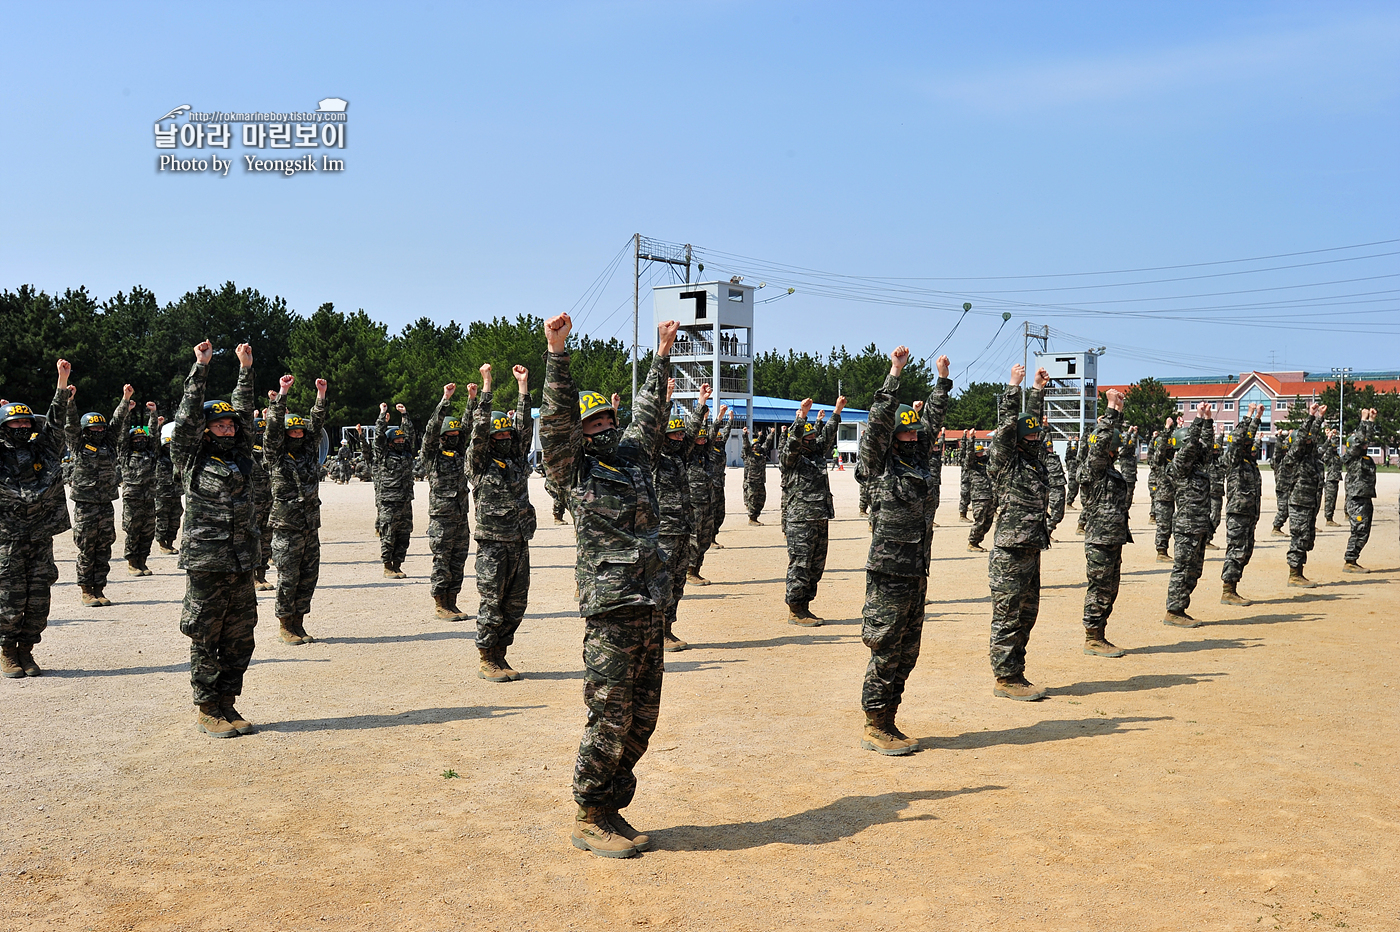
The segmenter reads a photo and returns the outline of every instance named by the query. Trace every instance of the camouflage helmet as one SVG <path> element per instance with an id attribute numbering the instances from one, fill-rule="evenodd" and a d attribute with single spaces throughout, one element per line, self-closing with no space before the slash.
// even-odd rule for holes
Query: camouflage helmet
<path id="1" fill-rule="evenodd" d="M 515 432 L 516 428 L 514 420 L 505 412 L 497 410 L 493 410 L 491 414 L 491 431 L 493 434 L 497 432 L 506 431 Z"/>
<path id="2" fill-rule="evenodd" d="M 607 397 L 598 392 L 590 391 L 579 394 L 579 412 L 580 420 L 586 420 L 595 416 L 611 412 L 616 419 L 616 411 Z"/>
<path id="3" fill-rule="evenodd" d="M 816 432 L 817 428 L 813 422 L 808 421 L 803 424 L 803 440 L 807 439 Z"/>
<path id="4" fill-rule="evenodd" d="M 1041 429 L 1041 422 L 1038 416 L 1030 414 L 1021 414 L 1017 420 L 1017 439 L 1023 439 L 1032 434 L 1038 434 Z"/>
<path id="5" fill-rule="evenodd" d="M 668 420 L 665 432 L 666 434 L 685 431 L 685 421 L 681 414 L 677 412 L 673 412 Z"/>
<path id="6" fill-rule="evenodd" d="M 305 430 L 309 429 L 309 423 L 307 419 L 300 415 L 288 412 L 284 417 L 284 429 L 289 431 L 295 429 L 300 429 Z"/>
<path id="7" fill-rule="evenodd" d="M 129 436 L 134 439 L 138 437 L 149 437 L 148 429 L 144 426 L 135 426 L 130 428 L 128 432 Z"/>
<path id="8" fill-rule="evenodd" d="M 0 426 L 4 426 L 15 420 L 26 419 L 34 421 L 38 418 L 27 404 L 12 402 L 0 407 Z"/>
<path id="9" fill-rule="evenodd" d="M 1189 428 L 1185 427 L 1178 427 L 1169 435 L 1169 446 L 1176 447 L 1184 446 L 1189 439 Z"/>
<path id="10" fill-rule="evenodd" d="M 463 426 L 461 420 L 454 417 L 444 419 L 440 427 L 439 433 L 444 434 L 455 431 L 461 432 Z"/>
<path id="11" fill-rule="evenodd" d="M 97 412 L 88 412 L 81 417 L 80 422 L 80 429 L 86 430 L 92 427 L 101 427 L 105 429 L 107 425 L 107 419 L 101 414 Z"/>
<path id="12" fill-rule="evenodd" d="M 221 400 L 209 400 L 204 403 L 203 408 L 206 425 L 213 421 L 230 417 L 241 426 L 241 419 L 237 412 L 229 402 Z"/>
<path id="13" fill-rule="evenodd" d="M 388 427 L 385 432 L 385 437 L 388 442 L 392 444 L 407 442 L 407 433 L 400 427 Z M 342 441 L 342 446 L 348 446 L 348 441 Z"/>
<path id="14" fill-rule="evenodd" d="M 265 432 L 266 424 L 266 417 L 258 417 L 254 419 L 253 425 L 254 431 L 260 433 Z"/>
<path id="15" fill-rule="evenodd" d="M 911 431 L 921 433 L 926 429 L 919 412 L 909 405 L 901 404 L 897 409 L 895 418 L 896 422 L 895 428 L 896 432 Z"/>

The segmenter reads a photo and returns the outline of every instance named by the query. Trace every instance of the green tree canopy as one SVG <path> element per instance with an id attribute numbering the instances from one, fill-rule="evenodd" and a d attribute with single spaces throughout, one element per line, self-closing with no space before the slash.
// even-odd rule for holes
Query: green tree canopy
<path id="1" fill-rule="evenodd" d="M 1129 386 L 1125 394 L 1123 415 L 1125 423 L 1139 428 L 1140 437 L 1150 437 L 1153 432 L 1161 429 L 1166 418 L 1177 413 L 1176 402 L 1161 383 L 1151 378 L 1145 378 Z M 1101 399 L 1106 407 L 1106 399 L 1101 392 Z"/>

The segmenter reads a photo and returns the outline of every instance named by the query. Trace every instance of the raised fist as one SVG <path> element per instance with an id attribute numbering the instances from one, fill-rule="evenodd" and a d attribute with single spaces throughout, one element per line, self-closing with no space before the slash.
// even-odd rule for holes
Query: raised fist
<path id="1" fill-rule="evenodd" d="M 406 415 L 406 406 L 401 403 L 395 405 L 396 411 L 402 415 Z"/>
<path id="2" fill-rule="evenodd" d="M 197 364 L 206 365 L 211 361 L 213 352 L 212 345 L 207 339 L 194 347 Z"/>
<path id="3" fill-rule="evenodd" d="M 1026 371 L 1026 367 L 1021 364 L 1014 364 L 1011 370 L 1011 375 L 1009 384 L 1014 387 L 1019 387 L 1022 383 L 1024 379 Z"/>
<path id="4" fill-rule="evenodd" d="M 572 322 L 568 313 L 563 313 L 547 320 L 544 326 L 549 351 L 555 353 L 562 353 L 566 351 L 567 339 L 571 332 Z"/>
<path id="5" fill-rule="evenodd" d="M 253 363 L 253 358 L 251 345 L 247 343 L 242 343 L 236 347 L 235 352 L 242 368 L 250 368 Z"/>
<path id="6" fill-rule="evenodd" d="M 454 395 L 456 388 L 455 383 L 449 383 L 443 386 L 443 400 L 450 400 Z"/>
<path id="7" fill-rule="evenodd" d="M 288 374 L 281 377 L 279 381 L 280 394 L 285 396 L 294 383 L 295 378 L 292 374 Z"/>

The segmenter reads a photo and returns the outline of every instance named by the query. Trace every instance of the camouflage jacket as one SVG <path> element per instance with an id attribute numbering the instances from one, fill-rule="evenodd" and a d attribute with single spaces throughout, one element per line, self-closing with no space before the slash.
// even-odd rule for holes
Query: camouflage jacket
<path id="1" fill-rule="evenodd" d="M 1085 529 L 1085 543 L 1101 546 L 1115 546 L 1134 542 L 1128 524 L 1129 499 L 1128 482 L 1120 470 L 1113 446 L 1113 438 L 1123 431 L 1123 414 L 1119 411 L 1109 407 L 1098 420 L 1095 429 L 1081 448 L 1081 485 L 1083 517 Z"/>
<path id="2" fill-rule="evenodd" d="M 1050 542 L 1046 519 L 1049 498 L 1048 477 L 1042 455 L 1043 447 L 1037 441 L 1037 450 L 1023 451 L 1017 441 L 1017 422 L 1020 415 L 1020 389 L 1010 385 L 1001 400 L 998 423 L 992 442 L 987 473 L 993 484 L 996 507 L 996 523 L 993 541 L 996 547 L 1042 549 Z M 1032 388 L 1027 394 L 1028 412 L 1043 425 L 1043 390 Z"/>
<path id="3" fill-rule="evenodd" d="M 773 436 L 771 430 L 756 442 L 751 442 L 747 431 L 743 435 L 744 484 L 752 486 L 765 484 L 767 471 Z"/>
<path id="4" fill-rule="evenodd" d="M 129 430 L 123 431 L 118 440 L 119 459 L 122 477 L 121 492 L 123 499 L 153 499 L 156 489 L 156 466 L 161 454 L 157 413 L 151 412 L 146 427 L 146 440 L 144 449 L 135 449 Z"/>
<path id="5" fill-rule="evenodd" d="M 1321 463 L 1316 454 L 1317 445 L 1322 433 L 1321 420 L 1310 414 L 1304 421 L 1302 427 L 1295 433 L 1293 441 L 1285 457 L 1285 466 L 1291 463 L 1294 471 L 1289 489 L 1290 506 L 1296 499 L 1300 504 L 1315 501 L 1321 492 L 1323 477 Z"/>
<path id="6" fill-rule="evenodd" d="M 125 400 L 119 401 L 115 411 L 100 437 L 85 437 L 80 427 L 81 416 L 75 405 L 75 399 L 69 396 L 65 434 L 73 465 L 69 496 L 75 502 L 110 502 L 117 498 L 119 485 L 117 472 L 119 452 L 117 439 L 128 430 L 131 405 Z"/>
<path id="7" fill-rule="evenodd" d="M 71 527 L 64 491 L 61 466 L 64 443 L 62 427 L 71 395 L 65 387 L 56 391 L 45 419 L 34 418 L 34 426 L 27 444 L 12 447 L 8 441 L 0 442 L 0 541 L 34 541 L 55 536 Z"/>
<path id="8" fill-rule="evenodd" d="M 1376 465 L 1367 452 L 1370 439 L 1374 431 L 1375 421 L 1361 421 L 1357 429 L 1346 442 L 1345 457 L 1339 460 L 1345 464 L 1345 494 L 1347 499 L 1367 499 L 1376 497 Z"/>
<path id="9" fill-rule="evenodd" d="M 693 528 L 689 475 L 689 462 L 699 449 L 694 440 L 706 416 L 708 406 L 700 405 L 686 417 L 681 441 L 673 441 L 663 438 L 657 445 L 657 453 L 653 470 L 653 478 L 658 507 L 660 537 L 688 535 Z"/>
<path id="10" fill-rule="evenodd" d="M 944 464 L 945 450 L 945 441 L 930 439 L 928 454 L 928 462 L 931 478 L 936 489 L 941 485 L 941 471 Z M 931 439 L 935 435 L 930 432 Z"/>
<path id="11" fill-rule="evenodd" d="M 633 417 L 613 453 L 602 459 L 586 453 L 576 390 L 572 377 L 569 354 L 548 353 L 541 413 L 541 443 L 547 474 L 564 491 L 576 528 L 576 580 L 580 593 L 580 615 L 591 617 L 628 606 L 664 606 L 670 598 L 670 582 L 658 540 L 658 509 L 652 478 L 655 448 L 666 425 L 666 385 L 670 370 L 670 356 L 657 354 L 633 405 Z"/>
<path id="12" fill-rule="evenodd" d="M 1226 435 L 1225 447 L 1221 460 L 1226 476 L 1227 501 L 1225 507 L 1225 513 L 1257 518 L 1260 513 L 1262 492 L 1261 473 L 1252 451 L 1261 419 L 1246 417 L 1241 418 L 1235 429 Z"/>
<path id="13" fill-rule="evenodd" d="M 240 368 L 237 385 L 231 399 L 231 409 L 242 420 L 232 453 L 221 453 L 204 440 L 205 426 L 204 402 L 208 367 L 195 363 L 185 381 L 184 393 L 176 418 L 170 448 L 175 475 L 183 487 L 186 499 L 178 566 L 190 572 L 249 573 L 257 567 L 260 554 L 260 532 L 255 518 L 251 482 L 253 467 L 252 454 L 253 368 Z"/>
<path id="14" fill-rule="evenodd" d="M 264 445 L 266 429 L 261 431 L 253 430 L 252 434 L 253 450 L 253 481 L 254 500 L 260 504 L 271 502 L 271 476 L 266 463 L 266 453 Z"/>
<path id="15" fill-rule="evenodd" d="M 1281 494 L 1283 498 L 1287 499 L 1290 493 L 1296 477 L 1297 471 L 1297 462 L 1289 458 L 1288 452 L 1297 441 L 1297 431 L 1293 437 L 1288 439 L 1281 437 L 1276 441 L 1272 463 L 1275 476 L 1275 484 L 1276 492 Z"/>
<path id="16" fill-rule="evenodd" d="M 722 501 L 724 497 L 727 462 L 727 442 L 732 432 L 733 414 L 732 410 L 725 415 L 722 428 L 718 421 L 713 425 L 711 442 L 707 446 L 707 469 L 710 476 L 712 488 L 712 497 L 714 501 Z"/>
<path id="17" fill-rule="evenodd" d="M 976 456 L 974 452 L 969 452 L 966 463 L 963 467 L 968 477 L 971 501 L 988 501 L 994 498 L 993 484 L 989 472 L 989 457 L 985 456 L 981 457 Z M 976 441 L 972 440 L 968 445 L 970 451 L 974 450 Z"/>
<path id="18" fill-rule="evenodd" d="M 1225 493 L 1225 472 L 1222 460 L 1223 456 L 1222 445 L 1217 437 L 1211 440 L 1212 447 L 1208 458 L 1209 462 L 1208 469 L 1211 481 L 1210 490 L 1210 497 L 1214 499 L 1222 499 Z"/>
<path id="19" fill-rule="evenodd" d="M 463 424 L 457 449 L 443 448 L 440 430 L 443 421 L 449 418 L 452 399 L 442 399 L 426 425 L 419 456 L 429 480 L 429 513 L 431 517 L 452 521 L 468 522 L 470 505 L 469 482 L 466 464 L 468 453 L 466 449 L 467 427 Z"/>
<path id="20" fill-rule="evenodd" d="M 836 441 L 837 431 L 841 418 L 839 414 L 834 414 L 814 432 L 816 439 L 814 444 L 803 444 L 806 419 L 799 414 L 787 434 L 779 458 L 782 486 L 782 516 L 785 523 L 829 520 L 834 518 L 834 506 L 826 465 Z"/>
<path id="21" fill-rule="evenodd" d="M 399 425 L 407 437 L 403 449 L 396 451 L 387 438 L 388 422 L 388 412 L 382 411 L 376 423 L 377 432 L 373 444 L 365 444 L 365 453 L 370 462 L 377 501 L 397 503 L 410 502 L 414 499 L 415 432 L 412 420 L 404 414 Z"/>
<path id="22" fill-rule="evenodd" d="M 710 446 L 715 434 L 715 424 L 703 421 L 697 433 L 689 438 L 693 448 L 687 460 L 687 476 L 690 488 L 689 493 L 692 510 L 708 508 L 714 500 L 714 487 L 710 467 Z M 698 441 L 702 431 L 707 441 L 703 444 Z"/>
<path id="23" fill-rule="evenodd" d="M 309 532 L 318 530 L 321 525 L 319 489 L 320 485 L 319 438 L 325 418 L 326 402 L 318 397 L 311 410 L 301 443 L 295 446 L 287 437 L 284 423 L 286 400 L 282 395 L 272 401 L 267 418 L 264 441 L 266 465 L 271 475 L 272 497 L 271 526 L 277 529 Z"/>
<path id="24" fill-rule="evenodd" d="M 530 501 L 528 485 L 529 473 L 528 455 L 533 434 L 530 400 L 528 395 L 520 399 L 518 411 L 523 411 L 523 423 L 517 420 L 514 436 L 506 442 L 509 451 L 502 453 L 495 450 L 492 435 L 492 412 L 493 392 L 483 392 L 479 397 L 472 423 L 472 433 L 468 456 L 468 471 L 473 491 L 476 521 L 475 536 L 478 540 L 521 542 L 531 540 L 536 529 L 536 513 Z"/>
<path id="25" fill-rule="evenodd" d="M 1344 466 L 1342 458 L 1337 449 L 1336 445 L 1329 441 L 1322 443 L 1322 451 L 1325 473 L 1325 482 L 1337 482 L 1342 479 Z"/>
<path id="26" fill-rule="evenodd" d="M 174 465 L 171 454 L 170 444 L 161 442 L 159 446 L 159 452 L 156 464 L 155 479 L 156 494 L 160 498 L 178 497 L 182 495 L 183 491 L 174 473 Z"/>
<path id="27" fill-rule="evenodd" d="M 1055 512 L 1059 506 L 1065 502 L 1067 495 L 1067 479 L 1065 469 L 1058 455 L 1048 448 L 1043 455 L 1047 478 L 1048 489 L 1047 516 Z M 1084 482 L 1083 476 L 1080 483 Z"/>
<path id="28" fill-rule="evenodd" d="M 1207 462 L 1213 442 L 1213 422 L 1212 418 L 1197 416 L 1189 425 L 1187 438 L 1176 451 L 1171 461 L 1170 471 L 1173 482 L 1173 493 L 1176 504 L 1172 527 L 1174 532 L 1190 535 L 1205 533 L 1210 529 L 1210 493 L 1211 479 Z"/>
<path id="29" fill-rule="evenodd" d="M 943 443 L 936 439 L 942 431 L 947 412 L 952 384 L 951 380 L 939 377 L 925 402 L 919 417 L 925 429 L 918 435 L 919 455 L 930 475 L 928 515 L 935 513 L 940 492 Z"/>
<path id="30" fill-rule="evenodd" d="M 865 570 L 901 578 L 927 575 L 926 543 L 931 530 L 926 516 L 934 487 L 926 462 L 927 445 L 914 441 L 903 451 L 894 434 L 902 428 L 896 421 L 900 378 L 890 373 L 874 396 L 869 413 L 867 427 L 859 444 L 858 465 L 868 484 L 871 499 L 872 535 Z M 938 421 L 932 432 L 940 430 L 951 381 L 940 377 L 922 412 Z M 925 422 L 925 433 L 929 433 L 929 424 Z"/>
<path id="31" fill-rule="evenodd" d="M 1138 442 L 1128 432 L 1124 430 L 1124 439 L 1117 463 L 1120 474 L 1124 477 L 1128 491 L 1128 501 L 1131 505 L 1133 492 L 1137 480 L 1138 462 Z"/>
<path id="32" fill-rule="evenodd" d="M 1147 461 L 1149 465 L 1149 489 L 1154 500 L 1171 502 L 1175 497 L 1175 489 L 1171 476 L 1170 468 L 1173 458 L 1173 449 L 1170 443 L 1170 433 L 1165 431 L 1149 444 Z"/>

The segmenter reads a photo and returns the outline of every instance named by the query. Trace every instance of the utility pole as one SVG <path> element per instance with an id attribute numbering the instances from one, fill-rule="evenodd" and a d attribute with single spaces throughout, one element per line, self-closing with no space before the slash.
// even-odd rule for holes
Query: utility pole
<path id="1" fill-rule="evenodd" d="M 631 397 L 635 403 L 638 375 L 639 342 L 640 262 L 645 261 L 663 263 L 674 266 L 685 266 L 684 281 L 688 284 L 690 280 L 690 268 L 692 260 L 692 245 L 684 244 L 682 253 L 680 247 L 643 238 L 637 232 L 634 237 L 634 286 Z M 646 252 L 642 251 L 645 244 Z"/>
<path id="2" fill-rule="evenodd" d="M 1344 400 L 1345 382 L 1348 375 L 1353 371 L 1351 367 L 1334 367 L 1330 370 L 1339 377 L 1338 384 L 1339 390 L 1338 413 L 1339 424 L 1337 449 L 1338 455 L 1342 454 L 1345 440 L 1344 423 Z"/>
<path id="3" fill-rule="evenodd" d="M 1028 344 L 1030 339 L 1035 339 L 1041 341 L 1043 353 L 1048 351 L 1048 344 L 1049 328 L 1047 324 L 1040 327 L 1041 333 L 1032 333 L 1030 321 L 1023 321 L 1023 368 L 1027 370 L 1027 375 L 1030 375 L 1028 363 Z M 1026 402 L 1027 384 L 1023 378 L 1021 389 L 1021 401 L 1023 410 Z"/>

